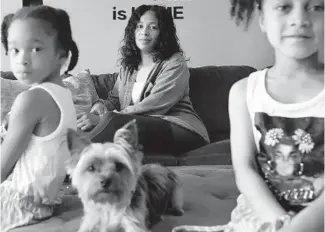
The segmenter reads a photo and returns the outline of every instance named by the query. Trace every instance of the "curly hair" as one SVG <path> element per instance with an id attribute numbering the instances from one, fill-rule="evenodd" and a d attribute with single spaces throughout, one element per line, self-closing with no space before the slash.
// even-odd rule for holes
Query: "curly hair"
<path id="1" fill-rule="evenodd" d="M 66 11 L 60 9 L 56 9 L 48 6 L 42 5 L 38 5 L 36 6 L 30 6 L 22 8 L 14 14 L 9 14 L 5 16 L 2 22 L 1 27 L 1 41 L 5 49 L 6 55 L 8 52 L 8 30 L 12 22 L 17 19 L 26 19 L 28 18 L 39 19 L 49 23 L 53 29 L 57 32 L 57 38 L 59 47 L 63 49 L 66 53 L 65 56 L 68 57 L 70 50 L 71 54 L 70 62 L 68 68 L 65 72 L 65 75 L 74 68 L 78 62 L 79 52 L 77 45 L 72 38 L 72 33 L 70 23 L 70 19 Z"/>
<path id="2" fill-rule="evenodd" d="M 235 18 L 236 24 L 239 25 L 244 22 L 245 23 L 245 27 L 248 28 L 249 25 L 254 12 L 257 5 L 258 10 L 262 10 L 261 9 L 262 0 L 231 0 L 231 9 L 230 13 L 232 18 Z"/>
<path id="3" fill-rule="evenodd" d="M 141 54 L 139 49 L 136 44 L 135 39 L 135 30 L 140 19 L 142 15 L 148 11 L 154 12 L 156 17 L 158 21 L 158 25 L 160 32 L 156 43 L 153 49 L 153 58 L 154 62 L 166 60 L 170 58 L 173 54 L 178 53 L 184 54 L 181 48 L 179 43 L 179 39 L 176 32 L 176 28 L 171 14 L 165 7 L 157 5 L 141 5 L 135 9 L 131 16 L 125 29 L 125 33 L 122 42 L 122 46 L 120 49 L 120 53 L 122 57 L 121 62 L 122 67 L 131 72 L 138 69 L 138 67 L 141 62 Z"/>

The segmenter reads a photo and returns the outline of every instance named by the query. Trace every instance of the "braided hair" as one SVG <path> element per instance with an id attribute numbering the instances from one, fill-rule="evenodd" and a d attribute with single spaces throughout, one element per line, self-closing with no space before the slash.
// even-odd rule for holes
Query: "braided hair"
<path id="1" fill-rule="evenodd" d="M 245 23 L 245 27 L 248 28 L 249 25 L 254 12 L 256 7 L 257 7 L 258 10 L 262 10 L 261 9 L 262 0 L 231 0 L 231 12 L 230 10 L 231 17 L 235 19 L 237 25 L 239 25 L 244 22 Z"/>
<path id="2" fill-rule="evenodd" d="M 2 22 L 1 27 L 1 43 L 3 44 L 6 54 L 8 54 L 8 30 L 12 22 L 17 19 L 25 19 L 30 18 L 43 20 L 51 25 L 53 29 L 57 32 L 57 36 L 58 46 L 65 52 L 64 56 L 67 57 L 69 56 L 69 52 L 71 52 L 71 57 L 69 65 L 65 73 L 66 74 L 73 69 L 76 65 L 78 61 L 79 55 L 79 51 L 77 45 L 72 37 L 72 33 L 70 23 L 70 19 L 66 11 L 60 9 L 56 9 L 49 6 L 43 5 L 24 7 L 18 11 L 14 14 L 9 14 L 5 16 Z"/>
<path id="3" fill-rule="evenodd" d="M 160 32 L 156 43 L 154 47 L 153 58 L 154 62 L 166 60 L 170 58 L 173 54 L 178 53 L 184 54 L 181 48 L 179 43 L 179 39 L 176 32 L 176 28 L 171 14 L 165 7 L 157 5 L 141 5 L 135 9 L 130 18 L 126 27 L 122 47 L 120 48 L 120 52 L 122 57 L 121 62 L 122 67 L 128 70 L 132 73 L 133 71 L 138 69 L 138 67 L 141 62 L 141 54 L 139 49 L 136 44 L 135 39 L 134 33 L 142 15 L 149 11 L 154 12 L 156 17 L 158 21 L 158 25 Z"/>

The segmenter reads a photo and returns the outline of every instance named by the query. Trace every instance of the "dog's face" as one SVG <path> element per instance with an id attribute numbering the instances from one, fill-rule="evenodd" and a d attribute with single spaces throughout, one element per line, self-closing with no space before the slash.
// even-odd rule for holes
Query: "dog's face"
<path id="1" fill-rule="evenodd" d="M 97 143 L 92 143 L 88 140 L 79 136 L 75 131 L 68 131 L 68 141 L 69 147 L 72 153 L 72 157 L 67 166 L 67 170 L 72 179 L 72 184 L 78 191 L 80 197 L 85 201 L 93 200 L 94 202 L 115 204 L 119 203 L 123 205 L 128 204 L 134 190 L 136 185 L 141 166 L 143 153 L 138 150 L 138 136 L 135 121 L 131 121 L 116 132 L 113 143 L 108 142 L 103 144 Z"/>

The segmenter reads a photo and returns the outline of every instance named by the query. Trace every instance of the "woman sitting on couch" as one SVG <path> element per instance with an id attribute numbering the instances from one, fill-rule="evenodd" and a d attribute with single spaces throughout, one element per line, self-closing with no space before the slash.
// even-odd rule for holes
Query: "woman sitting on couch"
<path id="1" fill-rule="evenodd" d="M 91 136 L 93 142 L 101 142 L 112 141 L 115 131 L 127 122 L 133 119 L 137 120 L 140 143 L 146 152 L 162 152 L 178 154 L 203 146 L 209 142 L 208 133 L 200 118 L 194 110 L 189 95 L 189 71 L 180 46 L 172 16 L 165 7 L 156 5 L 140 5 L 132 14 L 125 30 L 124 43 L 120 50 L 122 56 L 121 63 L 122 67 L 114 87 L 109 93 L 107 99 L 98 101 L 92 108 L 89 114 L 84 113 L 78 117 L 77 125 L 81 130 L 86 131 L 95 127 L 95 135 Z"/>

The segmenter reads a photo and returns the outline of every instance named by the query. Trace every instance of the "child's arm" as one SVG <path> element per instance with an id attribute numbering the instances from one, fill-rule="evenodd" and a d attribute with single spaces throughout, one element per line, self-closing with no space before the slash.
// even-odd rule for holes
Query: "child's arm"
<path id="1" fill-rule="evenodd" d="M 255 157 L 256 149 L 253 134 L 252 124 L 247 107 L 246 96 L 246 92 L 247 78 L 242 80 L 241 80 L 233 85 L 230 91 L 229 98 L 229 113 L 231 129 L 231 148 L 232 162 L 235 173 L 236 181 L 237 186 L 240 192 L 244 195 L 255 211 L 264 221 L 273 222 L 280 216 L 286 214 L 286 212 L 278 203 L 267 186 L 263 179 L 258 173 L 256 169 Z"/>
<path id="2" fill-rule="evenodd" d="M 1 184 L 8 177 L 15 165 L 17 161 L 20 157 L 27 146 L 36 124 L 40 121 L 41 104 L 42 106 L 41 100 L 35 91 L 25 91 L 18 95 L 13 104 L 9 120 L 9 125 L 7 133 L 5 138 L 2 144 L 1 157 Z"/>
<path id="3" fill-rule="evenodd" d="M 296 215 L 287 226 L 283 227 L 279 232 L 290 232 L 292 231 L 297 232 L 304 232 L 308 231 L 315 232 L 323 232 L 324 230 L 324 191 L 321 195 L 308 206 Z"/>

